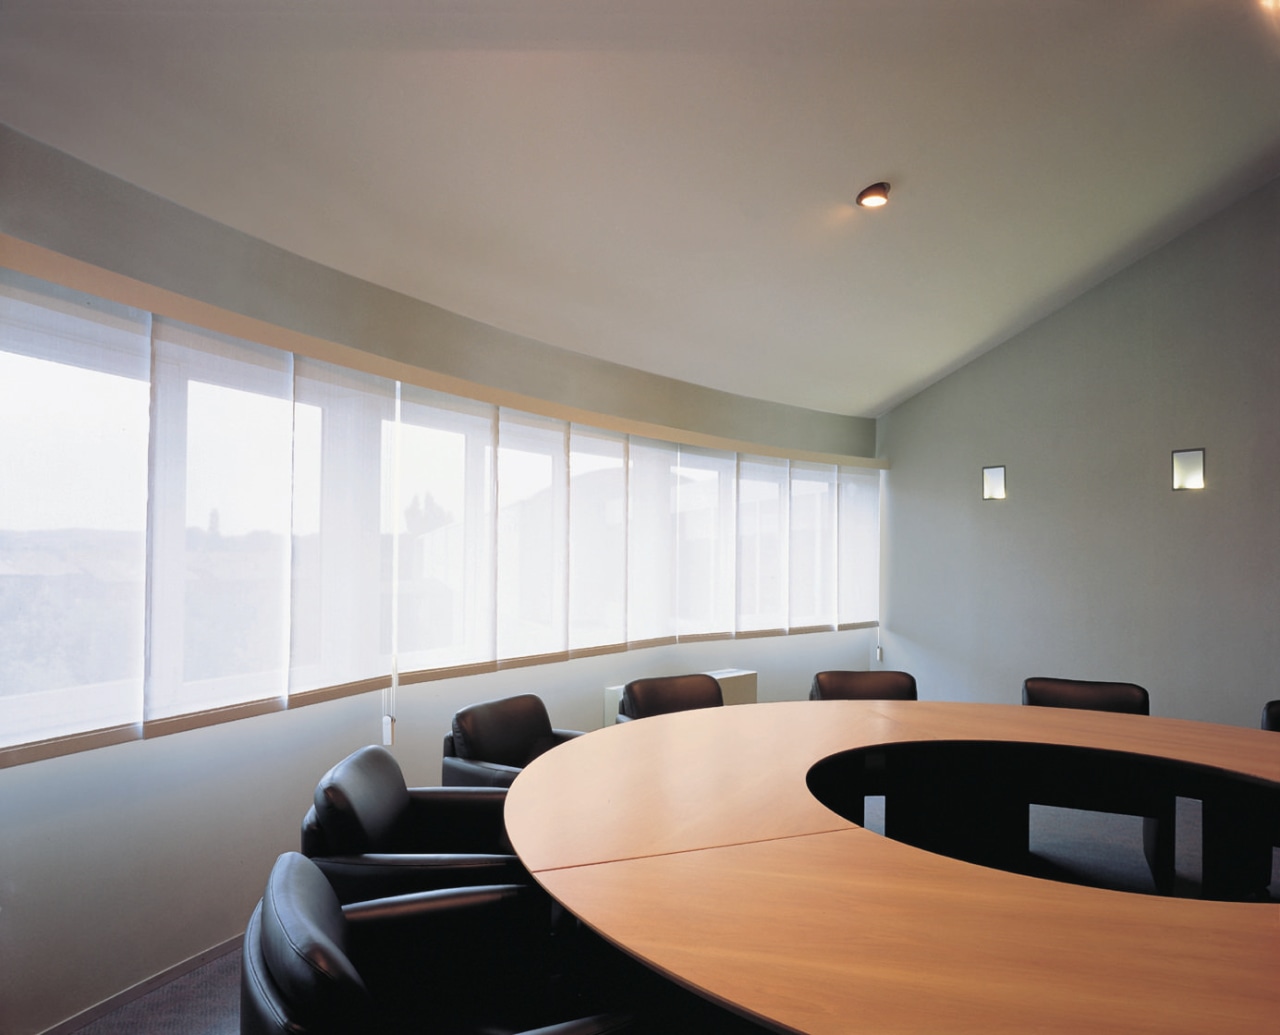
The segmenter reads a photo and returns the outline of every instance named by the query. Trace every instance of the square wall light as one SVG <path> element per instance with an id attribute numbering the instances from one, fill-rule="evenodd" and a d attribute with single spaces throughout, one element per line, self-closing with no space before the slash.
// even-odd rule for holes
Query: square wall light
<path id="1" fill-rule="evenodd" d="M 1192 449 L 1190 450 L 1177 450 L 1172 452 L 1172 489 L 1177 490 L 1197 490 L 1205 488 L 1204 461 L 1204 449 Z"/>
<path id="2" fill-rule="evenodd" d="M 1006 498 L 1005 465 L 998 466 L 987 466 L 982 468 L 982 500 L 1002 500 Z"/>

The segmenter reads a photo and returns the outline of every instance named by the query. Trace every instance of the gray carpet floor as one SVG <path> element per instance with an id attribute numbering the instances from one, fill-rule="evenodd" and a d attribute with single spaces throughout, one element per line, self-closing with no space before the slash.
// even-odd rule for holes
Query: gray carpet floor
<path id="1" fill-rule="evenodd" d="M 1038 873 L 1072 882 L 1136 893 L 1155 893 L 1142 850 L 1142 822 L 1140 818 L 1033 806 L 1031 826 L 1031 846 Z M 238 1035 L 240 951 L 236 950 L 192 971 L 80 1028 L 76 1035 Z M 1199 874 L 1199 804 L 1179 801 L 1178 820 L 1177 895 L 1196 897 Z M 880 832 L 883 828 L 882 798 L 867 801 L 866 827 Z M 1280 901 L 1280 850 L 1273 854 L 1271 898 Z"/>
<path id="2" fill-rule="evenodd" d="M 77 1035 L 239 1035 L 239 997 L 240 953 L 238 949 L 207 963 L 124 1005 L 78 1029 Z"/>

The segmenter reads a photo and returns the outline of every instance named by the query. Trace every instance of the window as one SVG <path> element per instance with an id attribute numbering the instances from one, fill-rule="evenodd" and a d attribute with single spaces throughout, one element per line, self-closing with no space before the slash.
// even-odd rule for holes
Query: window
<path id="1" fill-rule="evenodd" d="M 566 651 L 567 645 L 568 427 L 565 423 L 503 410 L 498 428 L 497 631 L 497 657 L 512 658 Z"/>
<path id="2" fill-rule="evenodd" d="M 676 512 L 677 630 L 682 635 L 729 634 L 735 629 L 736 553 L 736 510 L 737 456 L 732 453 L 696 449 L 681 446 L 676 477 Z"/>
<path id="3" fill-rule="evenodd" d="M 295 360 L 291 592 L 290 693 L 370 679 L 386 674 L 390 668 L 392 584 L 388 542 L 384 541 L 382 499 L 384 431 L 396 425 L 396 382 L 300 357 Z"/>
<path id="4" fill-rule="evenodd" d="M 390 466 L 384 480 L 383 529 L 394 538 L 396 560 L 392 584 L 396 611 L 396 639 L 384 641 L 387 652 L 396 652 L 399 672 L 468 664 L 495 658 L 494 570 L 495 520 L 494 452 L 497 414 L 493 407 L 401 384 L 398 454 Z"/>
<path id="5" fill-rule="evenodd" d="M 627 446 L 625 437 L 574 424 L 570 430 L 569 476 L 569 617 L 568 621 L 569 649 L 574 650 L 623 643 L 627 641 Z"/>
<path id="6" fill-rule="evenodd" d="M 141 722 L 145 635 L 144 614 L 150 343 L 150 317 L 0 270 L 0 746 Z"/>
<path id="7" fill-rule="evenodd" d="M 783 459 L 741 456 L 738 465 L 738 628 L 742 631 L 784 631 L 788 626 L 789 463 Z"/>
<path id="8" fill-rule="evenodd" d="M 627 627 L 628 640 L 633 643 L 673 640 L 677 634 L 676 614 L 677 556 L 676 485 L 679 451 L 675 444 L 633 437 L 629 445 L 628 504 Z"/>
<path id="9" fill-rule="evenodd" d="M 714 450 L 616 433 L 467 400 L 231 338 L 0 270 L 0 748 L 245 705 L 287 706 L 291 695 L 387 679 L 389 675 L 694 638 L 792 631 L 876 620 L 879 475 L 873 471 Z"/>
<path id="10" fill-rule="evenodd" d="M 838 475 L 838 520 L 839 524 L 838 621 L 841 627 L 877 621 L 879 616 L 879 549 L 880 471 L 873 469 L 841 466 Z"/>
<path id="11" fill-rule="evenodd" d="M 158 718 L 287 695 L 289 669 L 293 406 L 292 355 L 159 319 L 153 323 L 153 417 L 151 484 L 151 590 L 146 718 Z"/>
<path id="12" fill-rule="evenodd" d="M 790 466 L 790 506 L 788 563 L 789 569 L 789 627 L 794 628 L 821 628 L 835 626 L 838 564 L 836 497 L 837 470 L 834 466 L 792 462 Z"/>

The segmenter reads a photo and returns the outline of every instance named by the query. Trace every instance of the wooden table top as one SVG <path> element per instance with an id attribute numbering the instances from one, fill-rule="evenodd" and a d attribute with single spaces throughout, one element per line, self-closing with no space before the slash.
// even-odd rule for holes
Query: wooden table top
<path id="1" fill-rule="evenodd" d="M 659 716 L 599 730 L 543 754 L 522 773 L 508 793 L 507 827 L 517 851 L 542 885 L 591 927 L 638 958 L 706 996 L 780 1029 L 811 1034 L 860 1032 L 1059 1032 L 1262 1033 L 1280 1028 L 1280 905 L 1161 898 L 1068 885 L 979 867 L 883 838 L 835 815 L 811 797 L 804 778 L 813 763 L 838 751 L 884 743 L 927 740 L 1005 740 L 1076 745 L 1134 752 L 1216 767 L 1280 783 L 1280 737 L 1264 731 L 1149 717 L 1015 706 L 913 702 L 800 702 L 737 706 Z"/>

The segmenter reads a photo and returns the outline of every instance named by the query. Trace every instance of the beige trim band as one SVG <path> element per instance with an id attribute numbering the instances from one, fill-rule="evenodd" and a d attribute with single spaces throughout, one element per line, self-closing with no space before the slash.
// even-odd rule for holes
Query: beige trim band
<path id="1" fill-rule="evenodd" d="M 142 729 L 140 724 L 127 724 L 112 727 L 0 748 L 0 768 L 6 768 L 49 758 L 142 739 Z"/>
<path id="2" fill-rule="evenodd" d="M 791 449 L 723 437 L 591 411 L 469 381 L 303 333 L 240 314 L 169 291 L 0 233 L 0 266 L 114 302 L 302 356 L 480 402 L 609 431 L 711 449 L 809 462 L 887 470 L 889 461 L 883 459 Z"/>
<path id="3" fill-rule="evenodd" d="M 231 705 L 173 716 L 147 720 L 143 725 L 143 738 L 148 739 L 221 723 L 286 710 L 286 699 L 277 697 L 268 699 Z"/>

